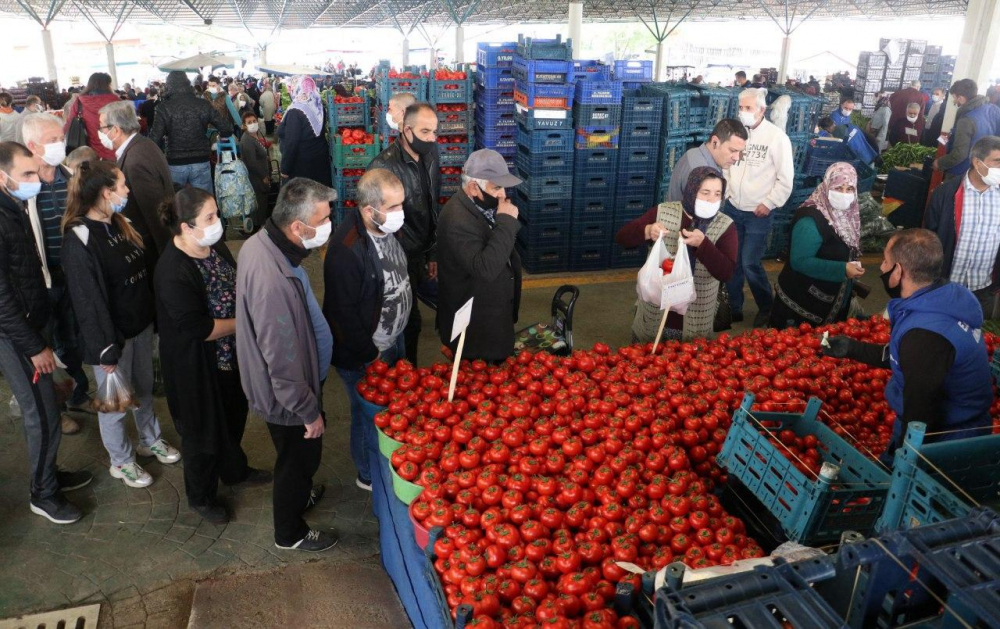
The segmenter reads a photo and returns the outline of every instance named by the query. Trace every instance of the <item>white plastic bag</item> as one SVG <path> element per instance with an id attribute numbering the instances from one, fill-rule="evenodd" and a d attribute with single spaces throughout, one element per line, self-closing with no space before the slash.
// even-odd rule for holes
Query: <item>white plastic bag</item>
<path id="1" fill-rule="evenodd" d="M 677 254 L 675 258 L 672 271 L 666 275 L 661 275 L 661 299 L 659 304 L 662 311 L 668 308 L 672 311 L 682 315 L 686 314 L 688 305 L 694 301 L 696 297 L 692 267 L 686 245 L 682 238 L 678 236 Z"/>
<path id="2" fill-rule="evenodd" d="M 653 243 L 645 263 L 638 273 L 637 289 L 638 297 L 643 301 L 659 307 L 661 303 L 663 274 L 661 267 L 663 261 L 671 257 L 665 246 L 662 235 Z"/>

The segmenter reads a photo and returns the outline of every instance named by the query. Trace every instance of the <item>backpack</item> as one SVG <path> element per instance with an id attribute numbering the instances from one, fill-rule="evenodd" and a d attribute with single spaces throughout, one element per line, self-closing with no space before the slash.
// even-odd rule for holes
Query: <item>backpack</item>
<path id="1" fill-rule="evenodd" d="M 252 215 L 256 209 L 256 197 L 245 165 L 231 153 L 227 151 L 222 153 L 221 159 L 216 168 L 215 181 L 215 194 L 220 213 L 225 219 L 244 219 Z"/>

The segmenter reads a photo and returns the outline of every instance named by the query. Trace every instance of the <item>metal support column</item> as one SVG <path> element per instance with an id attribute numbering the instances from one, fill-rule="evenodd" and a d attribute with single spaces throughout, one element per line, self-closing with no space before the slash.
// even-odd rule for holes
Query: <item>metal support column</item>
<path id="1" fill-rule="evenodd" d="M 582 30 L 583 10 L 583 1 L 570 1 L 568 5 L 568 36 L 573 45 L 574 58 L 581 58 L 583 50 Z"/>
<path id="2" fill-rule="evenodd" d="M 44 27 L 41 32 L 48 77 L 49 81 L 58 81 L 51 31 Z"/>
<path id="3" fill-rule="evenodd" d="M 786 81 L 788 75 L 790 59 L 791 41 L 791 34 L 789 33 L 783 38 L 780 62 L 778 76 L 778 84 L 783 85 Z"/>
<path id="4" fill-rule="evenodd" d="M 980 93 L 985 93 L 985 89 L 993 75 L 991 71 L 1000 38 L 1000 4 L 995 0 L 969 0 L 962 37 L 953 75 L 954 80 L 969 78 L 975 81 L 980 88 Z M 951 131 L 958 108 L 949 103 L 943 121 L 942 131 Z"/>
<path id="5" fill-rule="evenodd" d="M 119 86 L 116 67 L 114 44 L 109 41 L 105 45 L 109 73 L 111 77 L 113 89 L 117 90 Z"/>
<path id="6" fill-rule="evenodd" d="M 402 57 L 401 66 L 404 67 L 409 65 L 409 41 L 408 37 L 404 37 L 402 43 Z"/>
<path id="7" fill-rule="evenodd" d="M 663 63 L 663 55 L 664 49 L 663 40 L 658 40 L 656 46 L 656 54 L 655 58 L 653 80 L 658 81 L 662 80 L 662 75 L 661 75 Z"/>
<path id="8" fill-rule="evenodd" d="M 267 51 L 268 45 L 261 45 L 258 50 L 258 65 L 265 65 L 268 63 L 267 58 Z"/>
<path id="9" fill-rule="evenodd" d="M 457 24 L 455 34 L 455 52 L 454 59 L 456 65 L 464 63 L 464 53 L 465 43 L 464 28 L 462 24 Z"/>

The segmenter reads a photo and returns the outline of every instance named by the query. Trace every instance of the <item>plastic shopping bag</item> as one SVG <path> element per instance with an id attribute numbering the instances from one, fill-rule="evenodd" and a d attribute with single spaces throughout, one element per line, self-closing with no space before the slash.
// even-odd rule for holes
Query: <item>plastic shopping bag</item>
<path id="1" fill-rule="evenodd" d="M 125 412 L 135 407 L 134 394 L 130 385 L 121 375 L 121 371 L 117 370 L 107 375 L 103 382 L 98 388 L 93 403 L 94 410 L 103 413 L 112 413 Z"/>
<path id="2" fill-rule="evenodd" d="M 682 315 L 686 313 L 689 304 L 695 300 L 696 296 L 692 268 L 687 247 L 682 238 L 678 236 L 677 254 L 675 258 L 672 271 L 661 276 L 661 297 L 659 305 L 662 310 L 669 309 Z"/>
<path id="3" fill-rule="evenodd" d="M 645 302 L 659 307 L 661 303 L 663 272 L 661 266 L 664 260 L 671 258 L 661 236 L 654 241 L 646 261 L 638 273 L 637 290 L 639 299 Z"/>

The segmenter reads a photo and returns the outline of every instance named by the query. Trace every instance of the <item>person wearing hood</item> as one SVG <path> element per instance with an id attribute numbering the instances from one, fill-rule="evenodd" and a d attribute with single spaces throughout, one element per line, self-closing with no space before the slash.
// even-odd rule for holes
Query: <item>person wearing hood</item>
<path id="1" fill-rule="evenodd" d="M 371 471 L 365 439 L 367 428 L 362 400 L 356 386 L 364 378 L 366 366 L 378 359 L 392 366 L 405 356 L 404 330 L 413 302 L 405 251 L 393 235 L 404 223 L 404 189 L 399 179 L 387 169 L 371 169 L 359 180 L 356 199 L 358 208 L 347 215 L 333 236 L 324 261 L 324 297 L 323 310 L 334 337 L 333 363 L 344 384 L 351 406 L 350 452 L 357 471 L 356 485 L 371 492 Z"/>
<path id="2" fill-rule="evenodd" d="M 968 79 L 962 79 L 953 83 L 950 93 L 958 109 L 953 130 L 948 137 L 947 154 L 934 160 L 934 168 L 945 172 L 947 178 L 964 175 L 970 167 L 970 154 L 972 146 L 982 137 L 990 135 L 1000 135 L 1000 108 L 990 103 L 986 96 L 978 95 L 978 87 L 975 81 Z"/>
<path id="3" fill-rule="evenodd" d="M 113 149 L 105 145 L 100 136 L 99 110 L 105 105 L 122 99 L 112 91 L 112 79 L 108 73 L 99 72 L 91 75 L 84 91 L 70 102 L 64 110 L 64 133 L 68 133 L 70 125 L 75 117 L 82 116 L 87 134 L 88 143 L 97 153 L 100 159 L 112 161 L 116 159 Z"/>
<path id="4" fill-rule="evenodd" d="M 286 180 L 298 177 L 308 178 L 328 187 L 332 186 L 332 175 L 330 165 L 330 149 L 325 136 L 325 113 L 321 98 L 314 80 L 307 76 L 299 76 L 293 81 L 292 104 L 285 113 L 278 130 L 281 157 L 280 170 L 282 179 Z"/>
<path id="5" fill-rule="evenodd" d="M 179 187 L 189 184 L 202 189 L 212 194 L 214 190 L 210 160 L 213 151 L 208 132 L 210 127 L 216 129 L 223 138 L 233 136 L 233 125 L 227 116 L 216 109 L 207 101 L 196 96 L 184 71 L 171 71 L 166 78 L 166 93 L 157 107 L 154 122 L 148 138 L 164 149 L 173 185 Z M 109 137 L 107 142 L 113 146 Z"/>
<path id="6" fill-rule="evenodd" d="M 622 227 L 616 236 L 616 243 L 625 248 L 633 248 L 662 237 L 671 256 L 676 256 L 679 235 L 687 245 L 694 275 L 696 300 L 690 304 L 685 316 L 671 311 L 668 315 L 664 337 L 687 340 L 712 336 L 720 283 L 729 281 L 735 270 L 738 247 L 736 227 L 731 219 L 720 211 L 726 191 L 726 182 L 719 169 L 707 166 L 701 166 L 692 170 L 686 181 L 680 202 L 664 202 L 644 215 Z M 634 338 L 639 342 L 653 342 L 663 311 L 638 299 L 632 329 Z"/>
<path id="7" fill-rule="evenodd" d="M 885 399 L 896 415 L 889 445 L 879 459 L 891 466 L 893 454 L 901 445 L 909 422 L 925 422 L 927 429 L 925 444 L 988 435 L 992 426 L 990 410 L 993 400 L 993 384 L 983 330 L 983 312 L 975 296 L 966 288 L 942 277 L 943 251 L 940 240 L 932 231 L 913 227 L 894 234 L 887 243 L 880 269 L 882 282 L 889 296 L 888 313 L 891 329 L 888 345 L 864 343 L 845 336 L 832 336 L 823 351 L 828 356 L 853 359 L 875 367 L 891 369 L 892 373 L 885 390 Z"/>
<path id="8" fill-rule="evenodd" d="M 796 326 L 804 322 L 816 326 L 846 320 L 854 281 L 865 273 L 860 262 L 860 215 L 857 193 L 857 172 L 848 162 L 836 162 L 827 169 L 823 181 L 796 212 L 792 221 L 790 254 L 775 286 L 776 296 L 769 323 L 770 327 L 781 329 Z"/>

